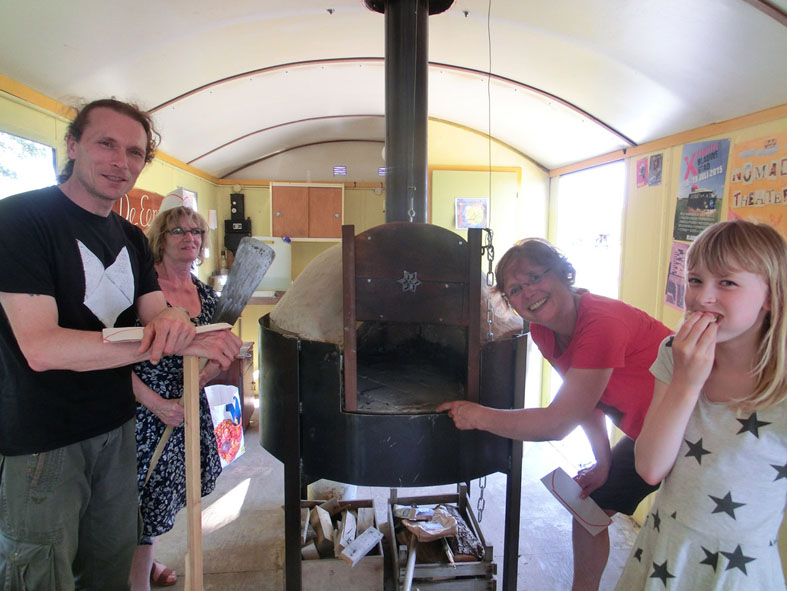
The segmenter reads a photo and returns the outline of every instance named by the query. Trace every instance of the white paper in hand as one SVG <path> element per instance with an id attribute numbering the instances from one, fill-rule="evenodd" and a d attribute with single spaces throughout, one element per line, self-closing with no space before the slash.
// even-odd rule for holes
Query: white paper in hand
<path id="1" fill-rule="evenodd" d="M 107 343 L 112 342 L 138 342 L 142 340 L 144 327 L 115 327 L 103 329 L 102 334 L 103 342 Z M 196 326 L 196 333 L 198 334 L 220 330 L 233 329 L 232 325 L 225 323 L 216 323 L 204 325 Z"/>
<path id="2" fill-rule="evenodd" d="M 612 522 L 609 516 L 589 497 L 584 499 L 580 498 L 581 488 L 564 470 L 558 468 L 543 477 L 541 481 L 554 496 L 591 535 L 596 535 L 608 527 Z"/>

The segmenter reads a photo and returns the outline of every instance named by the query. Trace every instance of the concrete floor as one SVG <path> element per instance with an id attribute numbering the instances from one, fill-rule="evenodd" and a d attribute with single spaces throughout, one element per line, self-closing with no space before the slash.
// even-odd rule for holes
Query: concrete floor
<path id="1" fill-rule="evenodd" d="M 225 469 L 213 494 L 202 499 L 204 587 L 205 591 L 284 591 L 283 465 L 260 446 L 256 413 L 246 434 L 246 453 Z M 522 499 L 517 589 L 525 591 L 560 591 L 570 589 L 572 568 L 571 517 L 540 482 L 540 478 L 559 465 L 572 475 L 577 468 L 549 442 L 526 445 L 523 464 Z M 486 542 L 494 547 L 494 559 L 502 573 L 505 493 L 506 476 L 498 473 L 488 476 L 484 497 L 486 502 L 481 526 Z M 611 557 L 602 581 L 601 591 L 613 590 L 637 533 L 637 527 L 629 517 L 616 516 L 610 529 Z M 177 585 L 168 588 L 174 591 L 185 589 L 184 560 L 186 548 L 185 510 L 179 514 L 174 529 L 160 537 L 156 558 L 175 569 L 180 574 Z M 399 497 L 434 494 L 441 491 L 455 492 L 455 486 L 426 489 L 399 488 Z M 356 498 L 388 499 L 389 489 L 357 487 Z M 471 484 L 471 505 L 477 515 L 478 480 Z M 502 574 L 497 575 L 497 588 L 502 590 Z"/>

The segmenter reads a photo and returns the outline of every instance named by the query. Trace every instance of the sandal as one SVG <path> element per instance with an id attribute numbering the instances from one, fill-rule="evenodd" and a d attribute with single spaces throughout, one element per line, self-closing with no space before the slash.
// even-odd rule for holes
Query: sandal
<path id="1" fill-rule="evenodd" d="M 154 561 L 152 565 L 150 576 L 151 583 L 157 586 L 173 586 L 177 581 L 177 575 L 174 570 L 158 562 Z"/>

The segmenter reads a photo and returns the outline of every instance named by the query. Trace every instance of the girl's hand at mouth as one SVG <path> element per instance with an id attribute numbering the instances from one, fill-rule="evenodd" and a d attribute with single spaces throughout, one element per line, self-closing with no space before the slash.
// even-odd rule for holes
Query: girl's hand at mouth
<path id="1" fill-rule="evenodd" d="M 672 344 L 674 361 L 674 369 L 673 380 L 678 379 L 700 389 L 709 376 L 714 360 L 719 316 L 715 313 L 696 311 L 687 316 L 675 336 Z"/>

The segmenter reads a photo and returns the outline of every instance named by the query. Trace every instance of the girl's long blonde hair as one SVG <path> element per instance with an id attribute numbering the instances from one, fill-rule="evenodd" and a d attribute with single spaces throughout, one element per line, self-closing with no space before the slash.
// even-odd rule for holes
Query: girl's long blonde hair
<path id="1" fill-rule="evenodd" d="M 732 220 L 715 224 L 705 229 L 688 249 L 685 268 L 690 269 L 702 264 L 715 274 L 721 274 L 732 269 L 740 269 L 761 275 L 769 287 L 770 309 L 764 320 L 762 338 L 757 353 L 758 360 L 753 370 L 758 382 L 750 396 L 733 401 L 732 407 L 745 412 L 768 408 L 782 402 L 787 396 L 787 318 L 785 312 L 787 293 L 787 243 L 777 230 L 766 224 L 742 220 Z"/>

